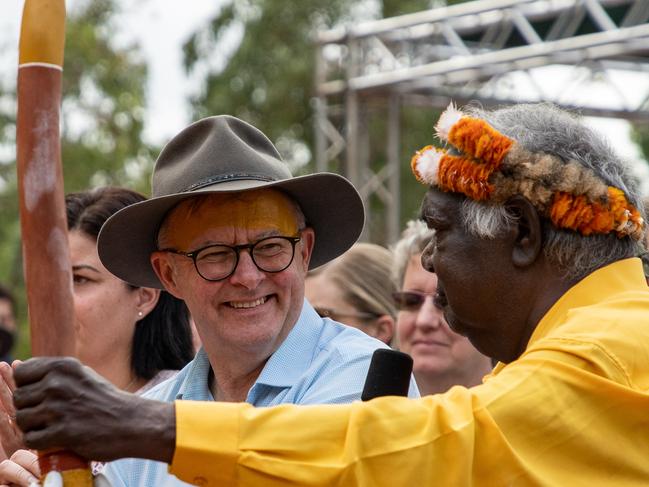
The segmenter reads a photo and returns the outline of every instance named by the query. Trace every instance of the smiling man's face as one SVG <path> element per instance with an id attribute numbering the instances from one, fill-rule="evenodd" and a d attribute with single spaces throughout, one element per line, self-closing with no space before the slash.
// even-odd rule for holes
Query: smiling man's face
<path id="1" fill-rule="evenodd" d="M 424 251 L 421 261 L 427 270 L 436 274 L 438 278 L 438 295 L 436 302 L 442 307 L 447 321 L 452 330 L 466 336 L 479 351 L 488 356 L 507 362 L 517 357 L 524 346 L 521 342 L 527 339 L 526 331 L 527 311 L 529 307 L 520 302 L 526 291 L 518 289 L 514 282 L 519 271 L 512 263 L 512 245 L 508 236 L 486 239 L 477 237 L 467 232 L 461 221 L 461 204 L 464 198 L 457 194 L 443 192 L 430 187 L 422 205 L 422 216 L 429 227 L 435 229 L 436 237 Z"/>
<path id="2" fill-rule="evenodd" d="M 264 360 L 279 347 L 297 321 L 303 304 L 305 280 L 314 240 L 313 229 L 300 229 L 295 206 L 284 194 L 273 190 L 251 191 L 235 196 L 214 195 L 191 207 L 181 204 L 167 218 L 161 234 L 165 241 L 160 245 L 188 253 L 212 244 L 238 245 L 255 243 L 261 239 L 272 236 L 301 237 L 296 245 L 293 261 L 285 270 L 273 273 L 260 270 L 252 260 L 249 250 L 241 250 L 237 266 L 233 274 L 221 281 L 207 281 L 198 274 L 190 257 L 167 252 L 155 252 L 153 259 L 162 281 L 171 293 L 186 301 L 206 350 L 222 357 L 241 358 L 250 355 Z"/>

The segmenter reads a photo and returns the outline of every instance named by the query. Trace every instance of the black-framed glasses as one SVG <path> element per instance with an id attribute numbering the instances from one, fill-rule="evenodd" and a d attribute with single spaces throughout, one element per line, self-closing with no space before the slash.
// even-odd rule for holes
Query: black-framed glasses
<path id="1" fill-rule="evenodd" d="M 403 291 L 392 293 L 393 302 L 397 308 L 402 311 L 418 311 L 428 296 L 434 297 L 435 293 L 424 293 L 416 291 Z"/>
<path id="2" fill-rule="evenodd" d="M 276 236 L 264 238 L 252 243 L 233 246 L 220 244 L 206 246 L 190 252 L 185 252 L 169 248 L 161 250 L 163 251 L 178 254 L 192 259 L 197 273 L 204 279 L 208 281 L 219 281 L 230 277 L 236 270 L 242 250 L 248 250 L 254 263 L 258 269 L 265 272 L 274 273 L 280 272 L 289 267 L 293 260 L 295 251 L 295 246 L 301 239 L 300 237 Z"/>
<path id="3" fill-rule="evenodd" d="M 344 312 L 340 312 L 328 308 L 318 307 L 313 307 L 318 315 L 323 318 L 329 318 L 335 321 L 340 321 L 340 317 L 349 317 L 361 319 L 376 319 L 379 315 L 369 312 L 353 311 Z"/>

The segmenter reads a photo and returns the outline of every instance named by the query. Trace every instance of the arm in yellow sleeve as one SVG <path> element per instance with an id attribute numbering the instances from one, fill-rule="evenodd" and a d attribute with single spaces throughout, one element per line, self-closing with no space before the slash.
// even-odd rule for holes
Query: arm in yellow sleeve
<path id="1" fill-rule="evenodd" d="M 414 400 L 403 398 L 380 398 L 370 402 L 336 406 L 286 406 L 259 408 L 237 404 L 176 402 L 177 439 L 175 455 L 170 470 L 181 479 L 191 482 L 202 476 L 203 485 L 279 486 L 382 485 L 451 485 L 455 486 L 532 485 L 601 485 L 604 479 L 617 485 L 641 485 L 649 476 L 649 466 L 645 456 L 649 450 L 649 395 L 637 392 L 584 370 L 578 364 L 582 359 L 550 350 L 541 350 L 519 360 L 515 366 L 507 367 L 483 385 L 470 389 L 455 387 L 445 394 Z M 623 465 L 626 473 L 621 476 L 617 473 Z"/>

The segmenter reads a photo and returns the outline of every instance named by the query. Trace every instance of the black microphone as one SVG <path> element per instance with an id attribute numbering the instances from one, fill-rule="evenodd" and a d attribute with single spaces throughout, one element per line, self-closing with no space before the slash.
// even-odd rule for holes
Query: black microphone
<path id="1" fill-rule="evenodd" d="M 389 349 L 377 349 L 373 354 L 364 386 L 361 397 L 361 401 L 367 401 L 377 397 L 386 396 L 407 396 L 409 388 L 411 375 L 413 366 L 413 361 L 410 355 L 397 351 Z"/>

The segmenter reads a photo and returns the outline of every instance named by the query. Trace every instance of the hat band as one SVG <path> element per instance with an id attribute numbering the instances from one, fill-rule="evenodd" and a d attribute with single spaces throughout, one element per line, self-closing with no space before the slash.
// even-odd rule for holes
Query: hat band
<path id="1" fill-rule="evenodd" d="M 227 174 L 211 177 L 197 182 L 184 189 L 183 189 L 178 192 L 189 192 L 219 183 L 241 180 L 250 180 L 266 182 L 270 182 L 277 181 L 277 179 L 265 175 L 244 173 L 234 173 L 232 174 Z"/>

